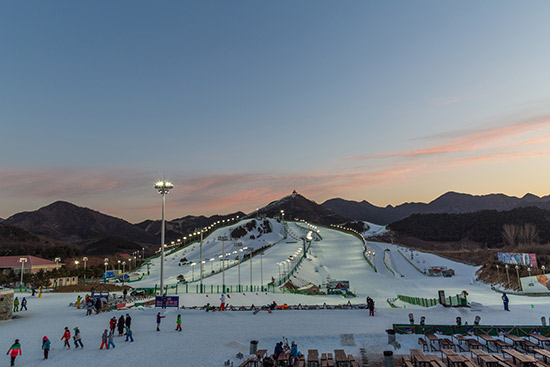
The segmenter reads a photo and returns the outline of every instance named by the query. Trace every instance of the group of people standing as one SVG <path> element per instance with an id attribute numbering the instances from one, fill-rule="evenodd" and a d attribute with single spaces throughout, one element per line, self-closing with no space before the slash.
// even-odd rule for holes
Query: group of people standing
<path id="1" fill-rule="evenodd" d="M 13 312 L 23 311 L 23 308 L 26 312 L 27 310 L 27 301 L 25 297 L 24 296 L 20 303 L 18 297 L 15 297 L 14 301 L 14 305 Z M 21 306 L 21 308 L 18 307 Z"/>

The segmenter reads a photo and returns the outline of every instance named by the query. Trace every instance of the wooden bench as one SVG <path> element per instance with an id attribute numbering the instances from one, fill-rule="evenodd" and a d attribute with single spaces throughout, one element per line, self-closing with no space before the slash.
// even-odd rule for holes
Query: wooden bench
<path id="1" fill-rule="evenodd" d="M 354 355 L 349 354 L 348 357 L 348 359 L 350 363 L 351 367 L 359 367 L 359 363 L 357 362 L 353 356 Z M 410 366 L 408 367 L 413 367 L 411 362 L 410 361 L 410 357 L 409 360 Z"/>
<path id="2" fill-rule="evenodd" d="M 534 349 L 534 353 L 541 355 L 543 357 L 544 363 L 547 363 L 548 358 L 550 358 L 550 351 L 544 349 L 536 348 Z"/>
<path id="3" fill-rule="evenodd" d="M 244 367 L 250 365 L 257 367 L 259 363 L 265 355 L 267 351 L 266 349 L 260 349 L 262 350 L 258 350 L 255 354 L 250 356 L 239 365 L 239 367 Z"/>
<path id="4" fill-rule="evenodd" d="M 312 366 L 319 367 L 319 354 L 317 349 L 313 350 L 308 350 L 307 362 L 308 366 L 309 367 L 314 367 Z"/>
<path id="5" fill-rule="evenodd" d="M 298 356 L 298 357 L 294 359 L 293 367 L 305 367 L 305 363 L 304 356 Z"/>
<path id="6" fill-rule="evenodd" d="M 445 338 L 442 338 L 440 341 L 441 349 L 451 349 L 456 351 L 456 344 L 449 339 Z"/>
<path id="7" fill-rule="evenodd" d="M 529 340 L 524 338 L 524 342 L 522 346 L 525 352 L 534 354 L 534 349 L 538 347 L 538 345 Z"/>
<path id="8" fill-rule="evenodd" d="M 349 361 L 346 354 L 344 350 L 340 349 L 336 349 L 335 351 L 334 349 L 334 358 L 336 367 L 348 367 L 349 365 Z"/>
<path id="9" fill-rule="evenodd" d="M 499 366 L 502 367 L 515 367 L 514 365 L 509 362 L 511 361 L 506 360 L 503 356 L 497 355 L 496 354 L 492 356 L 499 361 Z"/>
<path id="10" fill-rule="evenodd" d="M 503 354 L 507 354 L 511 356 L 513 360 L 513 364 L 514 364 L 518 363 L 515 361 L 518 361 L 520 365 L 527 366 L 531 366 L 535 364 L 536 364 L 537 360 L 536 358 L 522 353 L 514 349 L 503 349 Z"/>
<path id="11" fill-rule="evenodd" d="M 505 348 L 509 349 L 514 347 L 513 346 L 505 341 L 500 339 L 496 339 L 496 342 L 497 352 L 502 352 Z"/>
<path id="12" fill-rule="evenodd" d="M 421 337 L 418 338 L 418 342 L 422 347 L 422 351 L 429 351 L 429 347 L 426 341 Z"/>
<path id="13" fill-rule="evenodd" d="M 277 359 L 276 364 L 277 362 L 277 366 L 288 366 L 290 361 L 290 352 L 288 351 L 284 352 L 282 352 Z"/>

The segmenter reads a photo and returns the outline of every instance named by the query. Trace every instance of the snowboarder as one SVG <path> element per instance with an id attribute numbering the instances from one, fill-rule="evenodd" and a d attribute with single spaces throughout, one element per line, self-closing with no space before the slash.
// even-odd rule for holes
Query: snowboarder
<path id="1" fill-rule="evenodd" d="M 16 360 L 17 355 L 22 355 L 20 343 L 19 345 L 19 339 L 15 339 L 15 341 L 6 354 L 11 356 L 11 366 L 14 366 L 15 358 Z M 10 353 L 11 351 L 11 355 Z"/>
<path id="2" fill-rule="evenodd" d="M 75 348 L 78 348 L 80 344 L 81 349 L 82 347 L 83 349 L 83 344 L 82 344 L 80 331 L 77 326 L 76 328 L 75 326 L 74 330 L 74 334 L 73 338 L 74 340 Z"/>
<path id="3" fill-rule="evenodd" d="M 19 310 L 23 311 L 23 307 L 26 311 L 27 309 L 27 301 L 25 297 L 24 296 L 21 302 L 21 309 Z"/>
<path id="4" fill-rule="evenodd" d="M 102 343 L 101 344 L 100 349 L 104 349 L 103 348 L 105 345 L 106 349 L 109 349 L 108 342 L 108 329 L 105 329 L 103 335 L 102 333 L 101 339 Z"/>
<path id="5" fill-rule="evenodd" d="M 181 333 L 182 329 L 182 323 L 181 314 L 178 314 L 177 319 L 177 324 L 176 331 L 180 331 Z"/>
<path id="6" fill-rule="evenodd" d="M 45 336 L 43 338 L 42 348 L 44 352 L 44 360 L 47 360 L 51 344 L 50 340 Z"/>
<path id="7" fill-rule="evenodd" d="M 126 314 L 125 325 L 128 327 L 132 326 L 131 325 L 131 318 L 129 314 Z"/>
<path id="8" fill-rule="evenodd" d="M 108 336 L 108 344 L 107 348 L 108 350 L 111 345 L 114 349 L 115 347 L 115 345 L 113 340 L 114 334 L 114 330 L 110 332 Z"/>
<path id="9" fill-rule="evenodd" d="M 133 342 L 134 340 L 132 335 L 132 331 L 130 327 L 128 325 L 126 328 L 126 340 L 124 341 L 128 341 L 130 338 L 130 342 Z"/>
<path id="10" fill-rule="evenodd" d="M 123 336 L 124 332 L 125 322 L 124 316 L 121 315 L 119 319 L 118 318 L 118 323 L 117 325 L 119 333 L 119 336 Z"/>
<path id="11" fill-rule="evenodd" d="M 17 312 L 19 311 L 19 301 L 18 297 L 15 297 L 14 304 L 14 310 L 12 311 Z"/>
<path id="12" fill-rule="evenodd" d="M 66 347 L 70 349 L 70 346 L 69 341 L 71 337 L 71 334 L 68 328 L 69 327 L 65 327 L 65 329 L 64 334 L 63 334 L 61 339 L 59 340 L 63 341 L 64 339 L 64 347 Z"/>
<path id="13" fill-rule="evenodd" d="M 160 327 L 161 319 L 164 318 L 165 318 L 165 316 L 161 316 L 160 312 L 158 312 L 156 317 L 157 327 L 157 331 L 160 331 Z"/>
<path id="14" fill-rule="evenodd" d="M 219 311 L 225 311 L 225 294 L 222 293 L 220 299 L 221 303 L 219 309 Z"/>
<path id="15" fill-rule="evenodd" d="M 508 296 L 503 291 L 503 293 L 502 297 L 501 297 L 503 301 L 504 309 L 506 311 L 510 311 L 508 306 L 509 300 Z"/>

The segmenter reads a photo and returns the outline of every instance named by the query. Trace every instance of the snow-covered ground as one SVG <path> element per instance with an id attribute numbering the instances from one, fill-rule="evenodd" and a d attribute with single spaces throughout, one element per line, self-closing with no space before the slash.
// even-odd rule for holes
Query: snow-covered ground
<path id="1" fill-rule="evenodd" d="M 540 324 L 540 316 L 547 316 L 547 298 L 510 296 L 510 312 L 503 312 L 499 294 L 475 280 L 476 268 L 416 251 L 411 261 L 408 249 L 394 245 L 369 241 L 368 245 L 376 254 L 373 261 L 378 273 L 369 266 L 363 256 L 363 245 L 357 237 L 320 226 L 321 241 L 313 241 L 307 260 L 303 261 L 292 280 L 300 286 L 307 283 L 322 284 L 328 278 L 348 281 L 358 297 L 350 300 L 352 304 L 364 303 L 367 294 L 375 299 L 377 311 L 375 317 L 369 317 L 366 310 L 279 310 L 270 314 L 263 310 L 255 315 L 250 311 L 207 312 L 196 310 L 160 310 L 152 308 L 136 309 L 85 316 L 85 311 L 67 306 L 76 299 L 77 294 L 46 294 L 41 298 L 27 296 L 29 311 L 17 313 L 14 319 L 0 322 L 0 344 L 7 350 L 16 337 L 22 342 L 23 356 L 17 359 L 16 366 L 46 365 L 63 367 L 91 363 L 95 366 L 138 366 L 169 365 L 198 366 L 221 366 L 228 359 L 238 365 L 237 353 L 248 354 L 250 340 L 259 340 L 259 348 L 273 352 L 274 345 L 284 337 L 295 340 L 303 353 L 313 348 L 326 353 L 338 348 L 359 356 L 359 348 L 366 348 L 371 360 L 382 359 L 382 350 L 391 350 L 385 332 L 394 323 L 408 323 L 408 313 L 412 312 L 418 320 L 422 314 L 428 323 L 454 323 L 456 315 L 472 324 L 475 315 L 480 315 L 484 324 Z M 278 278 L 280 268 L 276 265 L 295 253 L 302 243 L 291 237 L 284 239 L 285 231 L 298 238 L 310 230 L 301 223 L 289 223 L 286 229 L 279 223 L 272 221 L 273 233 L 261 235 L 259 239 L 243 239 L 242 247 L 260 248 L 268 244 L 273 244 L 262 257 L 261 268 L 259 255 L 253 258 L 253 285 L 260 285 L 262 268 L 265 285 L 272 277 Z M 276 293 L 231 293 L 226 302 L 235 306 L 265 305 L 275 300 L 279 304 L 343 304 L 348 301 L 340 296 L 311 296 Z M 398 294 L 434 298 L 441 288 L 450 296 L 467 290 L 469 301 L 477 303 L 475 308 L 425 308 L 409 305 L 404 308 L 391 308 L 385 300 Z M 122 338 L 115 338 L 116 349 L 99 350 L 101 335 L 111 317 L 129 313 L 133 319 L 134 343 L 125 343 Z M 198 263 L 200 249 L 196 246 L 167 257 L 165 271 L 168 284 L 175 283 L 178 274 L 192 278 L 191 266 L 177 266 L 182 256 Z M 63 350 L 60 340 L 65 325 L 71 330 L 78 325 L 82 334 L 85 350 Z M 203 259 L 219 258 L 222 244 L 216 238 L 228 234 L 231 228 L 221 229 L 204 240 Z M 190 294 L 180 294 L 180 304 L 189 306 L 219 303 L 219 294 Z M 456 276 L 451 278 L 429 277 L 420 272 L 400 254 L 399 249 L 419 270 L 431 266 L 446 266 L 455 270 Z M 398 335 L 397 340 L 403 348 L 393 352 L 400 354 L 417 347 L 417 335 Z M 149 286 L 158 283 L 159 258 L 149 276 L 133 286 Z M 53 341 L 49 361 L 42 361 L 41 340 L 45 334 Z M 238 266 L 225 270 L 226 284 L 238 284 Z M 241 263 L 241 283 L 250 284 L 249 261 Z M 204 284 L 220 284 L 222 275 L 218 274 L 203 279 Z M 160 332 L 155 331 L 155 314 L 160 311 L 164 316 Z M 183 333 L 175 331 L 177 313 L 183 314 Z M 241 248 L 225 241 L 225 253 Z M 386 251 L 386 262 L 398 276 L 394 275 L 383 263 Z M 216 260 L 212 262 L 213 270 L 221 262 Z M 209 261 L 203 271 L 210 272 Z M 198 277 L 198 265 L 194 273 Z"/>

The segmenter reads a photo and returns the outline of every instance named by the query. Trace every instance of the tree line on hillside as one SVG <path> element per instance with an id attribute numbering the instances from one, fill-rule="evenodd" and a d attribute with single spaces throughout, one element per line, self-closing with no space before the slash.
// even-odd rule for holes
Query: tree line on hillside
<path id="1" fill-rule="evenodd" d="M 527 245 L 550 242 L 550 211 L 533 207 L 527 207 L 506 211 L 486 210 L 472 213 L 460 214 L 415 214 L 389 225 L 390 229 L 402 235 L 414 237 L 427 241 L 448 242 L 455 242 L 467 240 L 485 244 L 489 247 L 499 247 L 505 245 Z"/>

